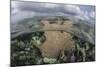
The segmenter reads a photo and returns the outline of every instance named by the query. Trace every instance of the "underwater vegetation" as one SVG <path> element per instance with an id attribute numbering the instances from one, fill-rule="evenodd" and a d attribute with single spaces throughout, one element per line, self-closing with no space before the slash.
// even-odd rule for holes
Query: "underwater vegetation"
<path id="1" fill-rule="evenodd" d="M 95 61 L 95 45 L 93 44 L 91 44 L 87 42 L 83 41 L 72 35 L 75 42 L 75 48 L 71 53 L 70 52 L 68 57 L 68 55 L 65 55 L 69 53 L 66 53 L 65 51 L 64 55 L 65 57 L 63 58 L 61 58 L 60 54 L 57 60 L 50 58 L 43 58 L 43 57 L 40 50 L 39 51 L 39 47 L 38 49 L 37 46 L 42 44 L 42 43 L 46 41 L 46 36 L 45 38 L 44 32 L 35 32 L 29 35 L 24 36 L 24 40 L 23 41 L 23 37 L 17 38 L 11 42 L 11 66 L 17 66 L 32 65 L 47 64 L 59 63 L 63 63 L 76 62 L 82 62 Z M 66 60 L 66 56 L 69 58 L 67 59 Z"/>

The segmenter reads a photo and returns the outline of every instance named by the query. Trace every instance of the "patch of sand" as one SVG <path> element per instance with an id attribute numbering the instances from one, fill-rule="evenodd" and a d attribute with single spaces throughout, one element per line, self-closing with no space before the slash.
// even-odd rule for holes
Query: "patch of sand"
<path id="1" fill-rule="evenodd" d="M 72 39 L 72 35 L 71 37 L 70 33 L 65 32 L 61 31 L 45 31 L 46 41 L 40 46 L 39 47 L 39 48 L 41 52 L 43 57 L 46 57 L 57 58 L 62 51 L 69 51 L 74 48 L 74 41 Z M 66 23 L 62 25 L 52 24 L 48 24 L 47 21 L 43 29 L 70 29 L 72 25 L 71 23 Z"/>

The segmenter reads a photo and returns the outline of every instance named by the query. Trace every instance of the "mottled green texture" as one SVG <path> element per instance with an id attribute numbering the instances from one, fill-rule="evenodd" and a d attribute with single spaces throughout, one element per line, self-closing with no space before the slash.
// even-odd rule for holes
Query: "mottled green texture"
<path id="1" fill-rule="evenodd" d="M 53 58 L 44 57 L 43 59 L 44 63 L 52 64 L 57 62 L 57 59 Z"/>

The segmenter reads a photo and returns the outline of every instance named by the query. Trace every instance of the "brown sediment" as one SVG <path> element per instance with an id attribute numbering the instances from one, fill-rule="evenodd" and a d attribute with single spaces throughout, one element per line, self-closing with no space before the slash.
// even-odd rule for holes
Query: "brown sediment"
<path id="1" fill-rule="evenodd" d="M 63 32 L 59 31 L 45 31 L 46 41 L 40 46 L 37 47 L 39 48 L 41 52 L 43 57 L 57 58 L 62 51 L 69 51 L 74 48 L 74 41 L 72 39 L 72 35 L 71 37 L 70 33 L 65 32 L 61 31 Z M 68 22 L 68 24 L 66 21 L 66 23 L 62 25 L 52 24 L 48 24 L 46 21 L 46 24 L 43 29 L 53 29 L 51 30 L 56 29 L 66 29 L 64 28 L 69 29 L 72 27 L 72 24 Z"/>

